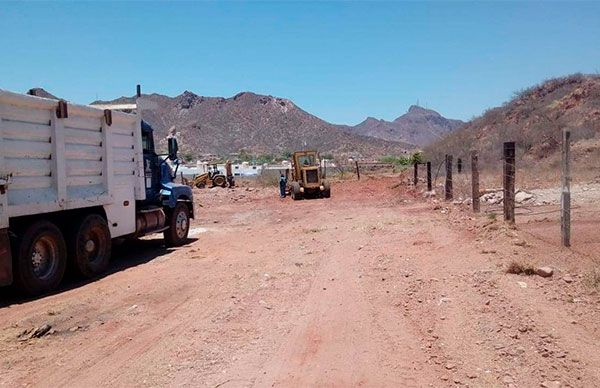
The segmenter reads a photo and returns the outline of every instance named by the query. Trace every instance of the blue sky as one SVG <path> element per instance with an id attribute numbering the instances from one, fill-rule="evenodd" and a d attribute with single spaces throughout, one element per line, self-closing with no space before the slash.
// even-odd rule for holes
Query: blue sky
<path id="1" fill-rule="evenodd" d="M 514 92 L 548 78 L 577 72 L 600 73 L 600 3 L 512 2 L 489 3 L 435 2 L 290 2 L 280 3 L 258 2 L 26 2 L 20 3 L 0 2 L 0 88 L 22 92 L 34 86 L 41 86 L 59 96 L 81 103 L 133 94 L 136 83 L 141 83 L 145 92 L 177 95 L 187 89 L 203 96 L 231 96 L 242 90 L 289 98 L 304 109 L 334 123 L 355 124 L 370 116 L 392 120 L 417 101 L 452 118 L 468 119 L 509 99 Z"/>

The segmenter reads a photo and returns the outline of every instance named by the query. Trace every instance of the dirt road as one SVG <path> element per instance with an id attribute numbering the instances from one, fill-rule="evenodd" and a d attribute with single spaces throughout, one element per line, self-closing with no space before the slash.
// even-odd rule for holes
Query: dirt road
<path id="1" fill-rule="evenodd" d="M 331 199 L 294 202 L 277 198 L 275 189 L 208 190 L 196 193 L 203 205 L 193 226 L 193 239 L 187 247 L 166 251 L 156 238 L 115 248 L 113 269 L 107 276 L 89 283 L 69 282 L 59 293 L 35 300 L 20 300 L 6 290 L 0 291 L 0 386 L 206 386 L 210 387 L 365 386 L 600 386 L 600 297 L 586 277 L 599 261 L 598 253 L 578 254 L 552 245 L 519 228 L 515 230 L 485 216 L 475 217 L 465 208 L 422 200 L 392 178 L 372 180 L 370 185 L 348 182 L 335 184 Z M 552 266 L 556 270 L 552 278 L 505 274 L 505 266 L 514 259 Z M 20 333 L 47 324 L 53 327 L 47 335 L 30 339 Z"/>

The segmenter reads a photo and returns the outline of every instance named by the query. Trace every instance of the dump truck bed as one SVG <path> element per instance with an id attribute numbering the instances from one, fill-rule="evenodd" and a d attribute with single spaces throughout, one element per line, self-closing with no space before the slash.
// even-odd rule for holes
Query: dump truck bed
<path id="1" fill-rule="evenodd" d="M 106 111 L 88 106 L 67 103 L 66 111 L 58 109 L 60 101 L 18 94 L 0 90 L 0 229 L 9 227 L 9 218 L 96 206 L 102 206 L 107 214 L 112 238 L 135 231 L 135 201 L 145 199 L 144 178 L 140 125 L 139 116 L 116 111 Z"/>

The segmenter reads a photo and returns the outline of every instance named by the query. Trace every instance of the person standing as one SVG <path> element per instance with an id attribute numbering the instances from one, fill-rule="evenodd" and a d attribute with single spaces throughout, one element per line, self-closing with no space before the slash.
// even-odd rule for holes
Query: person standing
<path id="1" fill-rule="evenodd" d="M 280 192 L 280 196 L 281 198 L 285 198 L 286 196 L 286 191 L 287 179 L 282 173 L 280 176 L 279 184 Z"/>

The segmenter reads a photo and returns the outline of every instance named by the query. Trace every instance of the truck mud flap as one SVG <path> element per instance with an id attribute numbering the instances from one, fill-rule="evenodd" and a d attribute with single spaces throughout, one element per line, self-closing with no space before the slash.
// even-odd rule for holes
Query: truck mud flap
<path id="1" fill-rule="evenodd" d="M 13 279 L 12 272 L 12 259 L 9 238 L 7 229 L 2 229 L 4 230 L 0 230 L 0 286 L 6 286 L 12 284 Z"/>

